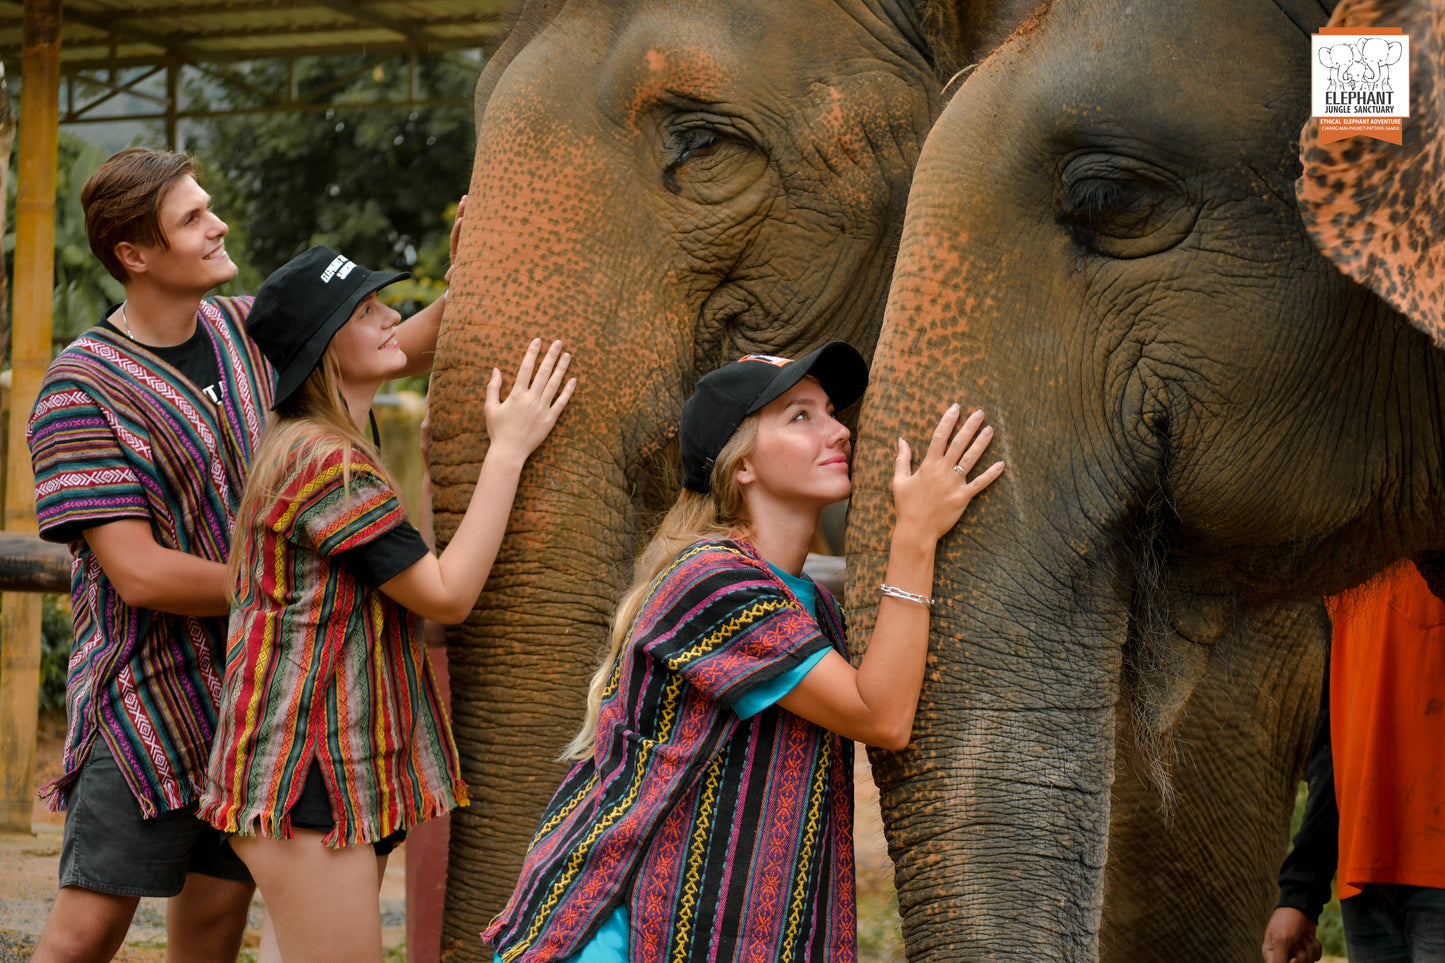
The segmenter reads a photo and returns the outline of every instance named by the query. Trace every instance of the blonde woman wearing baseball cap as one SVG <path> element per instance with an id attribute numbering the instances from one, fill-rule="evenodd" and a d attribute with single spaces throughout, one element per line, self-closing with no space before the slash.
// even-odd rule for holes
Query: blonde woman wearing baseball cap
<path id="1" fill-rule="evenodd" d="M 852 742 L 899 748 L 908 743 L 923 676 L 935 547 L 975 496 L 1003 472 L 1002 461 L 969 478 L 993 434 L 978 411 L 963 419 L 957 404 L 945 411 L 915 472 L 908 443 L 899 438 L 893 483 L 897 518 L 875 631 L 859 667 L 849 662 L 841 613 L 831 595 L 801 572 L 822 509 L 850 495 L 850 432 L 834 415 L 863 395 L 868 372 L 857 350 L 835 341 L 798 360 L 752 355 L 705 375 L 683 408 L 680 429 L 685 488 L 637 563 L 634 579 L 615 615 L 611 650 L 592 679 L 585 723 L 566 755 L 575 762 L 544 814 L 511 900 L 483 934 L 502 962 L 563 960 L 591 963 L 634 960 L 788 960 L 817 963 L 856 957 L 852 817 Z"/>
<path id="2" fill-rule="evenodd" d="M 496 368 L 486 387 L 485 413 L 490 443 L 471 502 L 452 541 L 438 558 L 406 518 L 393 482 L 363 430 L 377 389 L 409 365 L 397 338 L 398 313 L 378 300 L 377 291 L 405 274 L 371 271 L 329 248 L 315 247 L 278 269 L 260 288 L 246 328 L 276 371 L 274 414 L 256 454 L 239 512 L 230 565 L 234 594 L 219 720 L 199 815 L 224 832 L 259 884 L 285 960 L 381 960 L 381 927 L 377 892 L 387 855 L 409 827 L 468 802 L 452 734 L 423 645 L 421 620 L 459 623 L 474 606 L 499 547 L 524 462 L 551 431 L 576 386 L 560 342 L 530 344 L 507 396 Z"/>

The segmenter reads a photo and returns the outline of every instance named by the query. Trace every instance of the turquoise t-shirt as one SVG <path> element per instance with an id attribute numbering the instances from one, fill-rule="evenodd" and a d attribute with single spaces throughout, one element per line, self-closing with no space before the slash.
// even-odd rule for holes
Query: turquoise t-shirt
<path id="1" fill-rule="evenodd" d="M 629 957 L 630 917 L 625 904 L 618 907 L 604 922 L 594 937 L 577 953 L 562 963 L 626 963 Z M 810 656 L 797 666 L 748 693 L 733 706 L 739 718 L 747 719 L 774 704 L 787 695 L 830 650 L 825 648 Z M 816 587 L 810 579 L 789 574 L 769 564 L 770 569 L 782 579 L 803 606 L 816 615 L 817 607 Z M 494 963 L 503 963 L 499 954 L 494 957 Z"/>
<path id="2" fill-rule="evenodd" d="M 812 668 L 827 655 L 830 649 L 824 648 L 810 656 L 798 665 L 748 693 L 734 705 L 734 711 L 740 718 L 747 719 L 774 704 L 796 687 Z M 769 564 L 769 568 L 784 581 L 805 608 L 816 616 L 816 587 L 811 579 L 792 575 Z"/>
<path id="3" fill-rule="evenodd" d="M 607 918 L 594 936 L 581 950 L 566 959 L 561 963 L 627 963 L 629 957 L 630 919 L 626 904 L 620 906 Z M 494 963 L 503 963 L 501 954 L 494 954 Z"/>

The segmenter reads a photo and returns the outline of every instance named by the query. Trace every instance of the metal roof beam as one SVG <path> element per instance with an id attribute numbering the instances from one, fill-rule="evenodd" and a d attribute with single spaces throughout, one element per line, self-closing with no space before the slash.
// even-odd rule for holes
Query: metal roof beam
<path id="1" fill-rule="evenodd" d="M 403 36 L 425 43 L 436 39 L 428 30 L 415 26 L 414 22 L 397 20 L 371 10 L 363 0 L 313 0 L 313 5 L 339 12 L 360 21 L 378 26 Z"/>
<path id="2" fill-rule="evenodd" d="M 322 35 L 341 33 L 354 33 L 369 30 L 390 28 L 367 22 L 333 23 L 300 26 L 280 24 L 239 28 L 222 28 L 190 32 L 186 35 L 195 51 L 202 51 L 198 45 L 213 40 L 225 39 L 229 40 L 263 38 L 270 36 Z M 401 36 L 412 39 L 410 46 L 446 44 L 452 42 L 452 38 L 426 32 L 413 31 Z M 431 23 L 435 26 L 476 26 L 492 21 L 500 23 L 501 18 L 456 17 L 439 19 Z M 86 38 L 74 38 L 69 41 L 71 46 L 86 46 L 100 41 Z M 159 45 L 167 39 L 158 36 L 153 39 L 144 39 L 137 42 Z M 125 38 L 129 33 L 116 33 L 105 36 Z M 393 45 L 399 41 L 387 40 L 388 44 Z"/>
<path id="3" fill-rule="evenodd" d="M 290 57 L 352 55 L 362 52 L 357 44 L 329 44 L 324 46 L 287 46 L 264 50 L 249 48 L 234 51 L 208 50 L 187 61 L 189 65 L 234 63 L 262 59 L 281 59 Z M 155 66 L 162 56 L 137 54 L 123 57 L 79 57 L 63 61 L 62 68 L 64 75 L 73 76 L 84 71 L 149 67 Z M 464 37 L 433 44 L 427 53 L 434 54 L 450 51 L 476 50 L 486 46 L 488 38 Z M 365 44 L 365 53 L 400 55 L 414 52 L 411 44 L 398 42 L 385 44 Z M 0 60 L 7 56 L 6 48 L 0 48 Z"/>
<path id="4" fill-rule="evenodd" d="M 68 6 L 62 15 L 67 19 L 100 31 L 110 38 L 113 46 L 117 41 L 126 42 L 127 37 L 132 42 L 137 42 L 159 47 L 163 50 L 183 60 L 198 56 L 198 52 L 187 44 L 178 42 L 172 37 L 154 33 L 137 27 L 126 27 L 121 33 L 116 30 L 109 19 L 95 16 Z"/>
<path id="5" fill-rule="evenodd" d="M 239 0 L 239 2 L 229 2 L 219 5 L 213 2 L 204 4 L 186 3 L 140 7 L 130 6 L 124 9 L 106 8 L 108 16 L 113 10 L 113 20 L 142 20 L 160 17 L 205 15 L 213 12 L 238 13 L 272 12 L 280 10 L 290 11 L 309 4 L 295 0 Z M 75 0 L 68 0 L 65 15 L 69 16 Z"/>
<path id="6" fill-rule="evenodd" d="M 208 118 L 264 114 L 321 113 L 329 111 L 343 111 L 392 108 L 465 107 L 471 104 L 470 97 L 456 98 L 408 98 L 367 102 L 282 104 L 264 107 L 228 109 L 219 111 L 209 110 L 178 110 L 173 114 L 177 119 L 192 120 Z M 164 110 L 153 113 L 135 113 L 102 116 L 62 116 L 59 122 L 69 124 L 90 124 L 123 121 L 162 121 L 169 116 Z"/>

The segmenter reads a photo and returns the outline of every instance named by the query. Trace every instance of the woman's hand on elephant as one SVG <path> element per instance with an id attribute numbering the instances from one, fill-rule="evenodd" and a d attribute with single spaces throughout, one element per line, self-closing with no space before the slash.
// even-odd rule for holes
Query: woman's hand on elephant
<path id="1" fill-rule="evenodd" d="M 448 267 L 444 276 L 444 283 L 449 285 L 454 270 L 456 265 L 460 234 L 464 211 L 468 195 L 463 195 L 458 202 L 456 215 L 450 232 L 449 247 L 449 256 Z"/>
<path id="2" fill-rule="evenodd" d="M 452 625 L 464 620 L 475 605 L 500 546 L 525 461 L 550 432 L 575 389 L 576 379 L 565 379 L 570 360 L 560 341 L 554 341 L 545 355 L 541 355 L 542 339 L 534 339 L 526 350 L 514 384 L 505 399 L 501 399 L 502 375 L 495 367 L 485 391 L 485 416 L 490 442 L 471 499 L 455 534 L 439 557 L 428 554 L 379 587 L 384 594 L 421 617 Z"/>
<path id="3" fill-rule="evenodd" d="M 565 378 L 572 356 L 564 352 L 562 341 L 554 341 L 539 362 L 542 339 L 534 339 L 529 346 L 519 368 L 516 381 L 505 399 L 501 399 L 502 374 L 495 367 L 486 389 L 485 416 L 490 441 L 489 456 L 515 457 L 519 463 L 527 458 L 549 434 L 575 389 L 576 378 Z"/>
<path id="4" fill-rule="evenodd" d="M 999 460 L 971 479 L 967 475 L 979 461 L 993 436 L 993 429 L 985 424 L 982 410 L 975 410 L 959 425 L 961 408 L 955 403 L 947 409 L 934 430 L 923 460 L 916 471 L 911 471 L 911 450 L 906 440 L 899 438 L 892 488 L 898 519 L 896 531 L 914 533 L 923 538 L 935 541 L 952 528 L 974 497 L 1003 473 L 1004 463 Z"/>

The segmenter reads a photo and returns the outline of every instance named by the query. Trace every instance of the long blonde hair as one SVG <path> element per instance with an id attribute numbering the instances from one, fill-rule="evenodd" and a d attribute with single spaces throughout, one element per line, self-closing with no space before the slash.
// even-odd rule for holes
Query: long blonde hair
<path id="1" fill-rule="evenodd" d="M 378 451 L 355 424 L 341 392 L 342 378 L 338 364 L 329 347 L 315 369 L 293 394 L 275 407 L 254 456 L 237 515 L 237 523 L 228 562 L 229 591 L 233 605 L 245 554 L 242 547 L 256 536 L 255 525 L 275 504 L 281 493 L 280 489 L 299 455 L 302 469 L 321 462 L 340 449 L 343 454 L 343 484 L 349 490 L 352 454 L 358 449 L 378 465 L 382 465 Z"/>
<path id="2" fill-rule="evenodd" d="M 726 537 L 746 530 L 748 522 L 742 487 L 736 479 L 742 460 L 752 453 L 756 445 L 759 414 L 746 417 L 717 456 L 710 477 L 712 491 L 708 495 L 686 490 L 680 492 L 658 529 L 635 561 L 633 580 L 620 599 L 612 623 L 608 649 L 591 679 L 583 726 L 564 751 L 560 759 L 575 761 L 590 757 L 595 750 L 600 706 L 619 664 L 621 652 L 640 609 L 650 595 L 655 580 L 676 556 L 697 541 Z"/>

